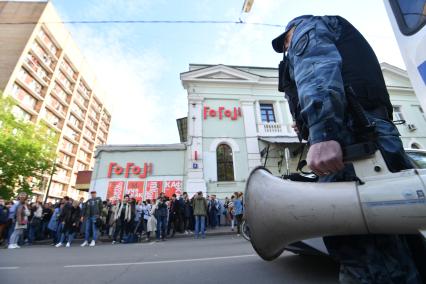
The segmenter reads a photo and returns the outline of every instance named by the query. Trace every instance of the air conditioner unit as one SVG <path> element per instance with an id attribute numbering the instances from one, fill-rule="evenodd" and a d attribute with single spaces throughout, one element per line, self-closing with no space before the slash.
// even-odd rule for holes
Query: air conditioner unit
<path id="1" fill-rule="evenodd" d="M 414 131 L 418 128 L 413 124 L 407 124 L 408 129 L 411 131 Z"/>

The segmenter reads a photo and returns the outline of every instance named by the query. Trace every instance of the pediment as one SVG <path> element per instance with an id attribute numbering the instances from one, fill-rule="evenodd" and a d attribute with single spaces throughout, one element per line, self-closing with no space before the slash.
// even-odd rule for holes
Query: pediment
<path id="1" fill-rule="evenodd" d="M 406 71 L 394 66 L 387 63 L 381 63 L 381 67 L 386 84 L 389 87 L 399 87 L 412 88 L 412 86 L 407 73 Z"/>
<path id="2" fill-rule="evenodd" d="M 207 81 L 216 82 L 218 81 L 223 82 L 257 82 L 260 76 L 253 74 L 235 68 L 223 65 L 215 65 L 183 73 L 181 73 L 181 79 L 183 82 L 188 81 L 200 81 L 209 82 Z"/>
<path id="3" fill-rule="evenodd" d="M 220 71 L 218 72 L 202 76 L 197 77 L 197 78 L 202 79 L 216 79 L 233 80 L 247 80 L 247 78 L 239 77 L 241 76 L 236 76 L 233 74 L 228 73 L 226 72 Z"/>

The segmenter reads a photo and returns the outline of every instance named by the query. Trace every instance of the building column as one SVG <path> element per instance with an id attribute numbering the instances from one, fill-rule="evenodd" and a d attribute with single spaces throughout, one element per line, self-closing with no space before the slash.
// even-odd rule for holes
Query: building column
<path id="1" fill-rule="evenodd" d="M 186 190 L 190 196 L 199 191 L 206 193 L 206 183 L 204 177 L 203 152 L 202 125 L 202 116 L 203 98 L 197 97 L 189 97 L 188 100 L 188 139 L 187 146 L 188 144 L 186 155 L 187 163 L 186 161 L 187 169 Z"/>
<path id="2" fill-rule="evenodd" d="M 259 150 L 259 144 L 258 140 L 257 127 L 256 128 L 257 121 L 255 113 L 255 100 L 242 100 L 241 103 L 244 121 L 245 132 L 246 140 L 248 167 L 249 173 L 256 167 L 261 165 L 261 160 Z M 256 101 L 256 107 L 260 104 Z"/>

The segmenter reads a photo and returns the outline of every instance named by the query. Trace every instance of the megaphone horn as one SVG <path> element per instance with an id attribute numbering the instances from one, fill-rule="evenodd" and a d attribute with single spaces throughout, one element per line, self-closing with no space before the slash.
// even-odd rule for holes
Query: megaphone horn
<path id="1" fill-rule="evenodd" d="M 360 161 L 360 165 L 365 168 L 360 173 L 373 172 L 372 176 L 363 176 L 364 185 L 359 185 L 355 182 L 315 183 L 307 182 L 295 182 L 275 177 L 264 167 L 255 168 L 251 173 L 247 181 L 245 196 L 245 217 L 250 230 L 250 237 L 253 248 L 264 260 L 272 260 L 278 257 L 284 250 L 286 246 L 294 242 L 321 236 L 367 234 L 415 234 L 426 229 L 426 210 L 425 189 L 422 179 L 426 182 L 426 170 L 407 170 L 396 173 L 389 173 L 381 155 L 378 151 L 370 161 Z M 384 167 L 381 173 L 374 172 L 378 164 Z"/>

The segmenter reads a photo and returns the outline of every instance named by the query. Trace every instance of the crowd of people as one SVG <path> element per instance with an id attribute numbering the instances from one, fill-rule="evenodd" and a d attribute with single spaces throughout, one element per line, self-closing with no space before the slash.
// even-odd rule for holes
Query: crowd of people
<path id="1" fill-rule="evenodd" d="M 59 247 L 70 247 L 75 237 L 84 237 L 84 241 L 81 246 L 95 246 L 99 236 L 109 239 L 113 244 L 122 243 L 130 243 L 155 240 L 162 241 L 174 237 L 176 233 L 185 234 L 193 234 L 196 239 L 205 237 L 206 228 L 216 229 L 220 225 L 230 226 L 232 232 L 237 226 L 237 234 L 240 235 L 240 226 L 243 216 L 243 193 L 235 192 L 231 198 L 227 197 L 223 200 L 217 199 L 215 194 L 205 197 L 201 191 L 190 197 L 185 191 L 180 197 L 173 194 L 170 198 L 163 193 L 155 200 L 138 201 L 128 195 L 124 196 L 122 200 L 102 200 L 93 190 L 88 200 L 73 200 L 66 196 L 56 203 L 29 202 L 28 195 L 24 192 L 19 193 L 16 200 L 6 202 L 0 196 L 0 244 L 10 249 L 19 248 L 23 245 L 32 245 L 35 241 L 50 240 L 52 245 Z"/>

